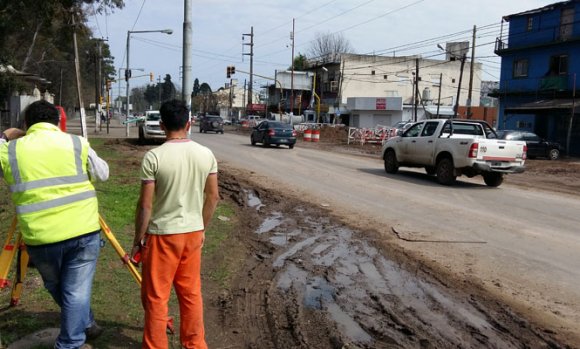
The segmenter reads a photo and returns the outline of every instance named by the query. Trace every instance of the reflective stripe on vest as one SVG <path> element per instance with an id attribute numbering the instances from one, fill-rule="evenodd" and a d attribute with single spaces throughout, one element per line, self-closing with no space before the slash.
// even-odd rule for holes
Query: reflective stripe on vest
<path id="1" fill-rule="evenodd" d="M 24 214 L 38 211 L 56 207 L 72 203 L 90 198 L 96 197 L 95 191 L 86 191 L 88 192 L 83 192 L 55 199 L 37 203 L 33 204 L 17 206 L 15 210 L 17 214 Z"/>
<path id="2" fill-rule="evenodd" d="M 10 191 L 13 193 L 23 192 L 27 190 L 42 188 L 58 185 L 72 184 L 81 183 L 89 180 L 88 175 L 83 173 L 82 164 L 82 143 L 78 137 L 70 135 L 73 143 L 76 170 L 77 174 L 72 176 L 66 176 L 41 179 L 23 183 L 18 166 L 18 160 L 16 154 L 16 146 L 18 139 L 14 140 L 8 144 L 8 160 L 11 168 L 12 174 L 15 184 L 9 186 Z M 95 191 L 89 191 L 71 195 L 64 197 L 28 205 L 21 205 L 16 207 L 16 214 L 22 214 L 29 213 L 52 208 L 60 206 L 89 198 L 96 197 Z"/>

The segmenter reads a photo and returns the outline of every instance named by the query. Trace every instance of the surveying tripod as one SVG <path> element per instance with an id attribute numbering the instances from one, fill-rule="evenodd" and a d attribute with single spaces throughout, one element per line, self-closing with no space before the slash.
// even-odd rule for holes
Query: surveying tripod
<path id="1" fill-rule="evenodd" d="M 21 233 L 17 231 L 17 219 L 15 216 L 10 225 L 6 241 L 0 254 L 0 290 L 10 286 L 10 282 L 7 278 L 13 261 L 16 255 L 16 271 L 12 285 L 10 306 L 14 306 L 18 305 L 23 289 L 23 282 L 28 269 L 29 256 L 26 251 L 26 247 L 22 239 Z M 131 262 L 130 257 L 124 250 L 115 237 L 102 216 L 99 216 L 99 221 L 102 231 L 107 239 L 118 254 L 122 262 L 127 268 L 139 286 L 141 285 L 142 278 L 135 265 Z M 170 333 L 174 333 L 173 319 L 169 317 L 166 330 Z"/>

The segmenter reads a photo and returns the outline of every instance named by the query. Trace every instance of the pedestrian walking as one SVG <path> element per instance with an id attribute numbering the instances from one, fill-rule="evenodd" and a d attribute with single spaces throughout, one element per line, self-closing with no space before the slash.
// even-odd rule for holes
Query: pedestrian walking
<path id="1" fill-rule="evenodd" d="M 161 128 L 166 132 L 166 143 L 146 153 L 142 162 L 140 195 L 136 211 L 134 247 L 131 253 L 133 260 L 140 251 L 142 260 L 142 281 L 141 296 L 145 316 L 142 348 L 168 349 L 166 330 L 170 292 L 173 284 L 179 301 L 180 323 L 180 340 L 183 348 L 207 349 L 204 335 L 203 308 L 201 289 L 201 251 L 205 238 L 205 231 L 215 211 L 219 199 L 216 158 L 209 149 L 187 138 L 190 125 L 189 112 L 184 102 L 173 100 L 164 103 L 160 108 Z"/>
<path id="2" fill-rule="evenodd" d="M 85 341 L 101 334 L 103 329 L 96 324 L 90 306 L 93 280 L 100 248 L 100 229 L 97 196 L 91 180 L 108 180 L 109 167 L 96 153 L 85 138 L 65 133 L 58 128 L 59 113 L 56 107 L 47 101 L 41 100 L 31 104 L 24 112 L 25 131 L 14 128 L 3 131 L 0 143 L 0 175 L 9 185 L 21 233 L 31 261 L 38 270 L 46 288 L 60 308 L 60 331 L 54 347 L 58 349 L 88 349 L 93 348 Z"/>

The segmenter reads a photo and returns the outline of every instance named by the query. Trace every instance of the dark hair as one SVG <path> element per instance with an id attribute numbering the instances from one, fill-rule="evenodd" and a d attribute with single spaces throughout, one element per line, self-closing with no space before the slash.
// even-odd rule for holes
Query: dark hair
<path id="1" fill-rule="evenodd" d="M 167 131 L 177 131 L 185 128 L 186 124 L 189 120 L 189 111 L 185 103 L 182 101 L 174 99 L 163 103 L 160 108 L 161 120 L 163 124 Z"/>
<path id="2" fill-rule="evenodd" d="M 32 126 L 37 123 L 44 122 L 50 123 L 57 126 L 60 118 L 58 109 L 52 104 L 44 100 L 40 100 L 32 103 L 26 109 L 24 113 L 24 119 L 28 128 Z"/>

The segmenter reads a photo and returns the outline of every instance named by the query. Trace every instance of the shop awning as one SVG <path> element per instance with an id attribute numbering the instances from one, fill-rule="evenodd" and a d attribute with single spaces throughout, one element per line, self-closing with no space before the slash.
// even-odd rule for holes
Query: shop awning
<path id="1" fill-rule="evenodd" d="M 505 112 L 512 113 L 533 113 L 545 111 L 556 110 L 560 112 L 573 109 L 572 108 L 574 104 L 575 113 L 580 112 L 580 100 L 575 101 L 575 104 L 573 99 L 552 99 L 548 100 L 540 100 L 532 102 L 518 104 L 513 106 L 505 107 Z"/>

